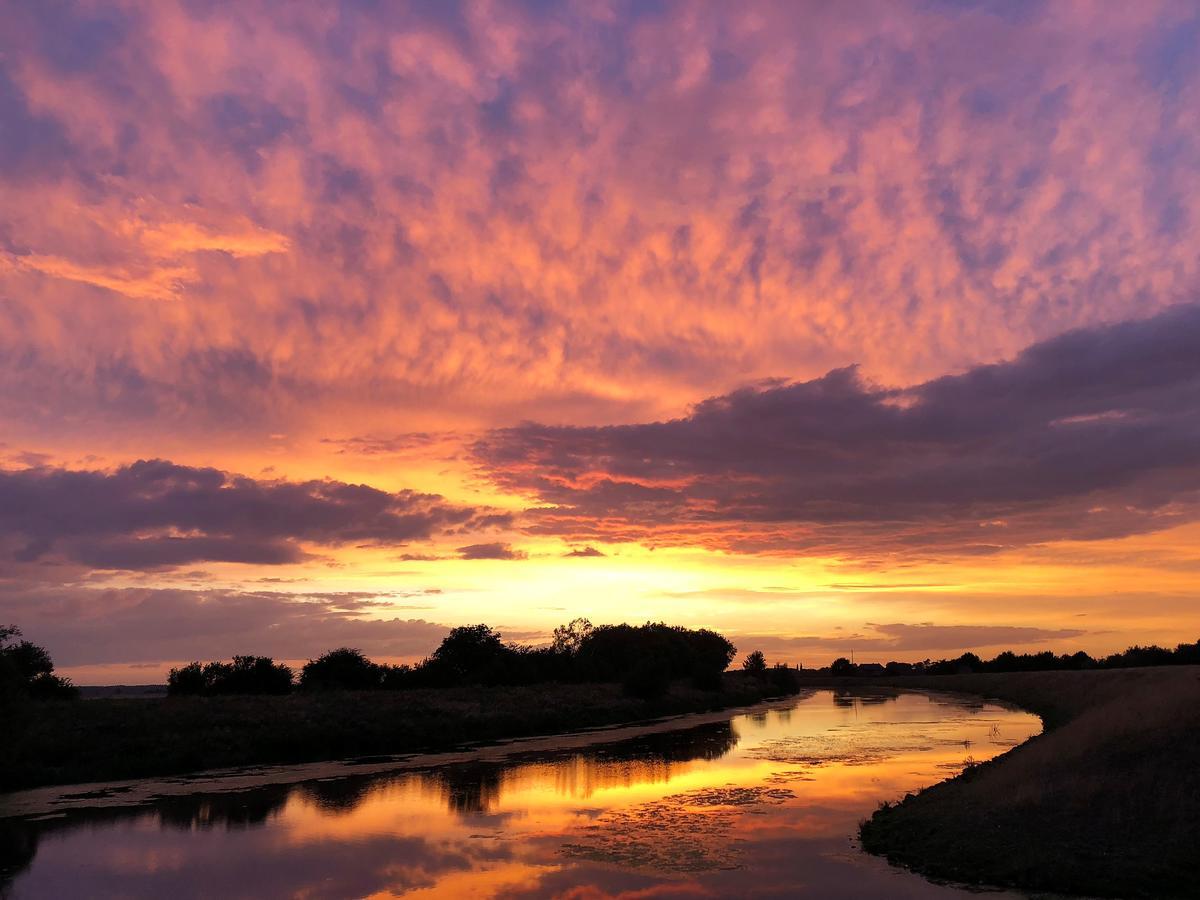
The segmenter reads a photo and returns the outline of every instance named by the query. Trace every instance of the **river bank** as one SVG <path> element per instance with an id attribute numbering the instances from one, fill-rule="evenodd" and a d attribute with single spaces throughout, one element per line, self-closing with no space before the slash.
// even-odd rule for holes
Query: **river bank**
<path id="1" fill-rule="evenodd" d="M 0 792 L 54 785 L 155 777 L 242 766 L 279 765 L 359 758 L 449 750 L 467 744 L 567 732 L 749 705 L 780 693 L 768 683 L 729 672 L 718 691 L 701 691 L 680 682 L 659 698 L 644 700 L 624 695 L 619 684 L 574 684 L 298 694 L 280 697 L 264 696 L 193 697 L 162 699 L 120 699 L 30 704 L 9 721 L 0 751 Z"/>
<path id="2" fill-rule="evenodd" d="M 1200 725 L 1200 666 L 1077 672 L 1043 672 L 845 680 L 844 684 L 867 684 L 961 692 L 1012 702 L 1043 717 L 1047 732 L 997 758 L 880 809 L 861 826 L 863 848 L 928 876 L 975 884 L 1106 897 L 1200 897 Z"/>

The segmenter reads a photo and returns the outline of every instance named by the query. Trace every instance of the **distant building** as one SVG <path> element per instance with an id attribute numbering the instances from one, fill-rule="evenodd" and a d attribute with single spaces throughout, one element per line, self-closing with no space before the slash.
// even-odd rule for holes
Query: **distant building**
<path id="1" fill-rule="evenodd" d="M 877 663 L 865 663 L 857 665 L 857 674 L 867 676 L 879 676 L 884 675 L 886 671 L 884 665 Z"/>

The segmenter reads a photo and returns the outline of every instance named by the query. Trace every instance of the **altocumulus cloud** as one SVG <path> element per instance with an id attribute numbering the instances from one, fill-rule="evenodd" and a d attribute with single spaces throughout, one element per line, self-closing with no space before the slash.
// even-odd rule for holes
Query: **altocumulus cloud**
<path id="1" fill-rule="evenodd" d="M 525 516 L 528 530 L 576 539 L 632 540 L 655 544 L 698 544 L 746 552 L 809 552 L 868 557 L 901 552 L 985 553 L 1059 539 L 1099 539 L 1162 529 L 1196 518 L 1200 467 L 1200 306 L 1181 306 L 1147 319 L 1076 331 L 1031 346 L 1013 359 L 903 388 L 873 386 L 851 366 L 803 383 L 771 382 L 702 401 L 684 419 L 598 428 L 529 424 L 493 431 L 474 445 L 473 453 L 497 483 L 541 502 Z"/>
<path id="2" fill-rule="evenodd" d="M 161 460 L 144 460 L 109 471 L 38 467 L 0 472 L 0 545 L 11 559 L 28 562 L 50 557 L 98 569 L 148 569 L 207 561 L 276 564 L 299 561 L 306 556 L 305 545 L 334 547 L 351 543 L 394 546 L 430 539 L 447 532 L 462 533 L 506 524 L 507 517 L 490 510 L 451 504 L 438 495 L 409 491 L 387 492 L 364 485 L 330 480 L 295 481 L 254 479 L 209 468 L 188 467 Z"/>
<path id="3" fill-rule="evenodd" d="M 351 396 L 384 411 L 424 412 L 431 396 L 467 411 L 498 384 L 514 417 L 574 416 L 577 423 L 662 417 L 688 398 L 723 392 L 740 379 L 781 372 L 803 379 L 852 360 L 899 384 L 1005 356 L 1064 329 L 1148 312 L 1191 297 L 1200 271 L 1200 143 L 1196 139 L 1195 9 L 1188 3 L 1073 4 L 957 3 L 735 3 L 369 3 L 242 3 L 5 3 L 0 59 L 0 418 L 13 427 L 171 429 L 202 435 L 248 422 L 290 432 L 313 409 L 337 415 Z M 653 409 L 632 414 L 621 395 Z"/>

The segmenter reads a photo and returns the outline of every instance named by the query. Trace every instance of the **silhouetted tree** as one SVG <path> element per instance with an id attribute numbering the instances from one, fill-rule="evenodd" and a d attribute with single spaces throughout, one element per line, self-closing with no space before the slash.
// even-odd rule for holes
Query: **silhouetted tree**
<path id="1" fill-rule="evenodd" d="M 579 617 L 564 625 L 554 628 L 552 649 L 557 653 L 572 657 L 577 655 L 584 641 L 594 628 L 588 619 Z"/>
<path id="2" fill-rule="evenodd" d="M 767 670 L 767 665 L 764 654 L 759 650 L 754 650 L 748 654 L 743 661 L 742 666 L 743 671 L 758 678 L 765 677 Z"/>
<path id="3" fill-rule="evenodd" d="M 1174 652 L 1174 662 L 1177 664 L 1188 665 L 1196 665 L 1200 664 L 1200 639 L 1194 643 L 1180 643 Z"/>
<path id="4" fill-rule="evenodd" d="M 13 640 L 21 636 L 21 632 L 16 626 L 0 627 L 0 702 L 14 702 L 20 698 L 49 699 L 70 699 L 76 697 L 78 692 L 68 679 L 55 675 L 53 661 L 46 650 L 25 640 Z"/>
<path id="5" fill-rule="evenodd" d="M 484 624 L 454 628 L 434 652 L 424 666 L 434 676 L 434 680 L 442 684 L 495 684 L 508 682 L 514 673 L 516 650 L 504 644 L 500 634 Z"/>
<path id="6" fill-rule="evenodd" d="M 1076 653 L 1062 658 L 1065 666 L 1065 668 L 1078 670 L 1095 668 L 1097 662 L 1087 653 L 1083 651 L 1077 651 Z"/>
<path id="7" fill-rule="evenodd" d="M 831 674 L 835 676 L 849 676 L 855 673 L 856 668 L 848 658 L 840 657 L 833 661 L 830 668 Z"/>
<path id="8" fill-rule="evenodd" d="M 594 627 L 583 639 L 576 654 L 574 670 L 578 679 L 624 683 L 645 660 L 653 659 L 666 672 L 668 679 L 690 678 L 695 685 L 704 689 L 720 688 L 721 676 L 737 652 L 735 646 L 722 636 L 708 629 L 693 630 L 661 623 L 647 623 L 641 626 L 611 625 Z"/>
<path id="9" fill-rule="evenodd" d="M 204 667 L 200 662 L 194 661 L 184 666 L 171 669 L 168 675 L 168 696 L 197 696 L 205 693 L 207 684 Z"/>
<path id="10" fill-rule="evenodd" d="M 686 629 L 679 629 L 683 635 L 687 654 L 691 656 L 691 677 L 694 685 L 704 690 L 720 690 L 722 676 L 736 654 L 736 647 L 723 636 L 709 629 L 690 630 Z"/>
<path id="11" fill-rule="evenodd" d="M 367 690 L 381 687 L 385 676 L 385 668 L 366 658 L 359 649 L 343 647 L 331 651 L 305 664 L 301 671 L 300 686 L 306 690 Z"/>

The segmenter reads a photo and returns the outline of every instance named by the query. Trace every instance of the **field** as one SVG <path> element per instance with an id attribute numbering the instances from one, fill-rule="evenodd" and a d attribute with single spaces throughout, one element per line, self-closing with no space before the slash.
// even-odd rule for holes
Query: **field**
<path id="1" fill-rule="evenodd" d="M 958 691 L 1009 701 L 1043 716 L 1047 732 L 1004 755 L 878 811 L 860 830 L 865 849 L 933 877 L 972 883 L 1108 897 L 1200 897 L 1200 667 L 1182 666 L 1144 669 L 944 676 L 871 681 L 902 686 Z"/>
<path id="2" fill-rule="evenodd" d="M 297 693 L 287 696 L 190 697 L 163 699 L 109 699 L 28 704 L 6 723 L 4 742 L 0 742 L 0 792 L 47 785 L 159 776 L 254 764 L 279 764 L 450 749 L 467 743 L 553 733 L 748 704 L 777 693 L 766 683 L 739 674 L 726 674 L 720 691 L 702 691 L 677 683 L 660 699 L 642 700 L 625 696 L 618 684 L 576 684 L 357 692 Z"/>

